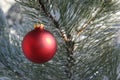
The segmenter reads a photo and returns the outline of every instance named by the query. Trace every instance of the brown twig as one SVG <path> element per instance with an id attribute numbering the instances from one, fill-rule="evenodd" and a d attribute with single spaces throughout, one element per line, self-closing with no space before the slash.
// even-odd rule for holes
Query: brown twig
<path id="1" fill-rule="evenodd" d="M 60 32 L 65 42 L 68 41 L 67 35 L 65 35 L 65 34 L 60 28 L 59 24 L 55 19 L 46 9 L 44 5 L 41 1 L 42 0 L 39 0 L 39 3 L 41 7 L 44 12 L 53 22 L 55 26 Z"/>
<path id="2" fill-rule="evenodd" d="M 91 22 L 95 20 L 96 16 L 101 12 L 103 8 L 99 8 L 93 17 L 85 23 L 82 27 L 77 33 L 77 37 L 86 29 Z"/>
<path id="3" fill-rule="evenodd" d="M 63 39 L 64 39 L 66 45 L 65 49 L 66 47 L 67 52 L 68 60 L 67 58 L 68 63 L 66 64 L 67 68 L 65 72 L 66 72 L 67 76 L 69 79 L 70 80 L 74 80 L 72 77 L 73 72 L 72 68 L 74 64 L 75 61 L 73 57 L 73 50 L 74 42 L 72 42 L 69 38 L 61 29 L 59 25 L 59 24 L 55 19 L 46 9 L 44 5 L 41 1 L 42 0 L 39 0 L 39 3 L 41 7 L 44 12 L 53 22 L 55 26 L 60 32 L 61 34 Z"/>

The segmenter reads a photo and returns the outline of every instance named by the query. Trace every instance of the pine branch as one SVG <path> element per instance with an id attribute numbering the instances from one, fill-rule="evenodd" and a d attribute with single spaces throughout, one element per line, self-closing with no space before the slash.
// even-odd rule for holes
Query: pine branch
<path id="1" fill-rule="evenodd" d="M 52 20 L 55 26 L 60 32 L 62 36 L 62 37 L 64 40 L 66 44 L 67 56 L 68 58 L 67 59 L 68 63 L 65 65 L 67 66 L 66 73 L 68 77 L 69 80 L 75 80 L 72 78 L 73 72 L 73 70 L 72 69 L 74 65 L 75 59 L 74 61 L 73 54 L 73 47 L 74 43 L 71 41 L 70 40 L 67 36 L 60 28 L 59 24 L 55 19 L 46 9 L 44 5 L 41 1 L 42 0 L 39 0 L 39 4 L 40 4 L 42 9 L 47 16 Z"/>
<path id="2" fill-rule="evenodd" d="M 23 62 L 21 66 L 21 64 L 18 63 L 25 61 L 17 61 L 22 58 L 20 58 L 16 55 L 15 54 L 19 54 L 22 53 L 19 49 L 16 49 L 17 46 L 11 46 L 14 51 L 11 51 L 11 47 L 8 52 L 0 54 L 0 55 L 4 55 L 4 58 L 1 57 L 1 60 L 3 60 L 3 63 L 8 64 L 9 62 L 10 67 L 14 65 L 13 69 L 16 68 L 15 70 L 18 69 L 18 73 L 20 69 L 20 74 L 24 74 L 26 76 L 23 76 L 31 79 L 29 80 L 35 80 L 39 79 L 46 80 L 64 80 L 62 79 L 69 80 L 99 80 L 97 79 L 102 80 L 105 74 L 108 78 L 112 80 L 116 80 L 112 75 L 116 76 L 116 70 L 117 66 L 115 62 L 118 62 L 118 59 L 114 60 L 115 58 L 115 54 L 113 54 L 113 47 L 111 47 L 111 39 L 113 38 L 111 32 L 108 31 L 112 30 L 107 28 L 111 28 L 106 26 L 105 26 L 105 27 L 100 27 L 96 24 L 100 24 L 102 22 L 104 23 L 101 25 L 99 26 L 104 26 L 103 24 L 107 25 L 106 24 L 107 19 L 108 21 L 108 16 L 110 12 L 115 11 L 115 4 L 114 6 L 112 2 L 109 2 L 114 0 L 108 0 L 107 1 L 105 7 L 102 3 L 107 0 L 103 0 L 75 0 L 77 1 L 71 0 L 19 0 L 18 2 L 26 8 L 26 12 L 32 20 L 30 23 L 33 21 L 38 22 L 42 22 L 47 24 L 46 22 L 51 23 L 51 21 L 58 30 L 57 30 L 62 36 L 62 37 L 56 34 L 59 41 L 61 38 L 65 41 L 65 45 L 64 47 L 64 42 L 60 41 L 60 44 L 58 40 L 58 52 L 58 53 L 52 61 L 45 64 L 39 65 L 40 66 L 33 64 L 32 66 L 30 62 L 26 62 L 26 66 Z M 78 38 L 76 39 L 77 49 L 75 50 L 73 49 L 75 43 L 71 36 L 75 38 Z M 55 14 L 56 17 L 58 12 L 60 16 L 58 21 L 54 16 Z M 76 36 L 75 34 L 76 34 L 75 28 L 76 29 L 80 28 L 78 27 L 81 26 L 81 27 L 80 31 L 79 29 Z M 10 60 L 6 62 L 5 58 L 6 59 L 7 59 L 9 55 L 11 60 Z M 23 29 L 27 28 L 28 30 L 28 23 Z M 62 31 L 63 26 L 66 31 Z M 82 36 L 85 36 L 85 38 L 81 39 Z M 4 47 L 8 48 L 8 44 Z M 12 42 L 15 42 L 13 37 Z M 20 42 L 20 39 L 15 41 Z M 91 14 L 94 13 L 93 17 Z M 72 35 L 69 37 L 68 34 Z M 11 53 L 16 53 L 14 54 L 14 55 Z M 28 21 L 30 20 L 25 20 Z M 11 44 L 14 45 L 16 44 Z M 118 55 L 117 53 L 116 56 Z"/>
<path id="3" fill-rule="evenodd" d="M 19 77 L 23 77 L 23 74 L 17 71 L 13 71 L 13 67 L 12 69 L 10 65 L 9 67 L 9 65 L 4 63 L 4 62 L 1 61 L 1 62 L 6 68 L 14 73 L 15 73 L 15 75 Z"/>
<path id="4" fill-rule="evenodd" d="M 59 25 L 57 21 L 55 19 L 46 9 L 44 5 L 41 0 L 39 0 L 39 4 L 40 4 L 42 9 L 47 16 L 52 20 L 55 25 L 55 27 L 59 29 Z"/>
<path id="5" fill-rule="evenodd" d="M 55 19 L 46 9 L 44 5 L 41 0 L 39 0 L 39 3 L 41 7 L 44 12 L 53 22 L 55 26 L 60 32 L 65 42 L 69 41 L 68 40 L 68 37 L 67 36 L 60 28 L 59 24 Z"/>
<path id="6" fill-rule="evenodd" d="M 77 31 L 77 37 L 79 37 L 82 32 L 86 29 L 91 22 L 95 20 L 97 15 L 103 10 L 103 7 L 102 7 L 98 8 L 98 9 L 96 13 L 95 12 L 92 18 L 85 23 L 84 24 L 81 29 Z"/>

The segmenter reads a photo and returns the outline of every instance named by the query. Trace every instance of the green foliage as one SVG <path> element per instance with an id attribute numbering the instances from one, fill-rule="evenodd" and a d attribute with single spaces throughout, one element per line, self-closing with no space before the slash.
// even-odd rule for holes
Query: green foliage
<path id="1" fill-rule="evenodd" d="M 3 31 L 5 26 L 7 25 L 5 16 L 1 8 L 0 9 L 0 36 L 2 34 L 2 30 Z"/>
<path id="2" fill-rule="evenodd" d="M 1 42 L 0 45 L 0 57 L 1 55 L 0 61 L 11 71 L 13 75 L 12 76 L 16 75 L 18 77 L 13 77 L 13 79 L 17 79 L 18 80 L 20 79 L 25 80 L 23 79 L 32 80 L 102 80 L 106 76 L 111 80 L 117 80 L 118 74 L 116 73 L 119 62 L 119 53 L 117 49 L 115 47 L 113 40 L 115 38 L 115 34 L 113 34 L 117 31 L 111 26 L 118 20 L 114 17 L 115 13 L 119 11 L 119 1 L 111 0 L 38 0 L 17 0 L 18 3 L 22 5 L 23 11 L 27 16 L 29 19 L 28 23 L 41 23 L 45 24 L 46 29 L 49 29 L 55 36 L 58 42 L 58 49 L 57 53 L 54 58 L 54 59 L 44 64 L 40 64 L 40 65 L 32 63 L 26 60 L 23 55 L 20 44 L 21 44 L 21 39 L 16 37 L 19 36 L 21 37 L 21 34 L 17 35 L 13 34 L 9 34 L 10 32 L 4 33 L 8 36 L 3 36 L 2 44 Z M 28 27 L 26 26 L 29 24 L 25 24 L 24 26 L 23 24 L 25 31 Z M 25 34 L 27 31 L 23 33 Z"/>

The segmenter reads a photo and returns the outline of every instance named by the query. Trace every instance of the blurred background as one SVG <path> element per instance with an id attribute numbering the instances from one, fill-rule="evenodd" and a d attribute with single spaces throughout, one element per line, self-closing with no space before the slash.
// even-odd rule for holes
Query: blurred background
<path id="1" fill-rule="evenodd" d="M 4 22 L 4 19 L 7 21 L 7 25 L 9 26 L 10 32 L 12 35 L 14 33 L 15 35 L 16 29 L 17 31 L 16 26 L 18 26 L 17 29 L 21 24 L 22 26 L 23 19 L 23 15 L 22 17 L 20 6 L 17 4 L 16 4 L 15 0 L 0 0 L 0 12 L 3 13 L 3 16 L 1 16 L 0 17 L 2 17 Z M 7 76 L 7 75 L 9 71 L 5 69 L 4 65 L 1 63 L 0 64 L 0 80 L 12 80 L 8 77 Z M 1 20 L 0 23 L 3 23 Z"/>

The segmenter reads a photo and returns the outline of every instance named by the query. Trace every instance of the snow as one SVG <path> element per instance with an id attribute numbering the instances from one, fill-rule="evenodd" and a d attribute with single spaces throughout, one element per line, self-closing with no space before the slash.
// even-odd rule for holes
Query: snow
<path id="1" fill-rule="evenodd" d="M 15 0 L 0 0 L 0 6 L 4 12 L 6 14 L 10 8 L 15 2 Z"/>

